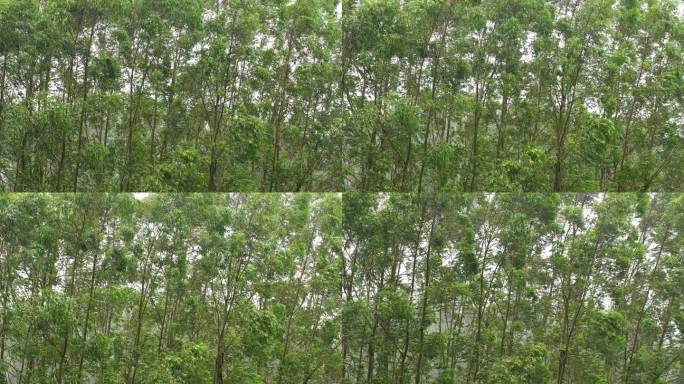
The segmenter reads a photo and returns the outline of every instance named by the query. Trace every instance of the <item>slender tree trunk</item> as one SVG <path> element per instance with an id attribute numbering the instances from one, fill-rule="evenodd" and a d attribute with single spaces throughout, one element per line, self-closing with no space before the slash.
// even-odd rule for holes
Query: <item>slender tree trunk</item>
<path id="1" fill-rule="evenodd" d="M 420 384 L 422 367 L 424 342 L 424 337 L 426 326 L 426 316 L 428 301 L 428 295 L 430 279 L 431 266 L 430 261 L 432 246 L 432 237 L 436 218 L 433 217 L 428 238 L 428 242 L 426 256 L 426 262 L 424 279 L 422 304 L 421 313 L 421 320 L 419 336 L 418 353 L 415 380 L 415 384 Z"/>
<path id="2" fill-rule="evenodd" d="M 234 295 L 229 298 L 228 293 L 224 300 L 222 320 L 219 327 L 217 351 L 214 367 L 214 378 L 213 380 L 214 384 L 224 384 L 223 368 L 225 357 L 225 336 L 227 328 L 228 319 L 233 305 Z"/>
<path id="3" fill-rule="evenodd" d="M 214 381 L 213 379 L 214 384 L 224 384 L 223 373 L 223 365 L 225 357 L 224 358 L 225 352 L 225 330 L 222 330 L 219 335 L 217 349 L 217 355 L 215 360 L 214 369 Z"/>
<path id="4" fill-rule="evenodd" d="M 166 330 L 167 324 L 166 324 L 168 312 L 169 299 L 170 293 L 168 281 L 165 288 L 165 295 L 162 314 L 160 324 L 160 328 L 158 345 L 157 350 L 158 354 L 161 354 L 163 343 L 164 337 L 164 333 Z"/>
<path id="5" fill-rule="evenodd" d="M 137 90 L 133 83 L 135 71 L 135 55 L 137 55 L 139 48 L 136 46 L 133 54 L 134 58 L 131 66 L 129 78 L 129 86 L 128 125 L 126 147 L 126 157 L 125 168 L 122 173 L 120 180 L 120 190 L 121 192 L 130 190 L 130 178 L 131 174 L 134 128 L 134 124 L 137 119 L 140 95 L 136 95 L 142 93 L 147 78 L 149 67 L 149 52 L 146 46 L 145 60 L 143 70 L 143 75 Z"/>
<path id="6" fill-rule="evenodd" d="M 379 315 L 378 310 L 379 300 L 376 292 L 376 296 L 374 302 L 373 319 L 373 323 L 372 327 L 371 336 L 368 343 L 368 363 L 367 382 L 372 383 L 374 373 L 375 359 L 375 340 L 377 332 L 377 328 L 379 323 Z M 378 292 L 382 291 L 384 287 L 384 282 L 385 270 L 383 269 L 380 279 L 380 283 L 378 288 Z M 388 252 L 388 248 L 386 246 L 384 254 L 386 258 Z"/>
<path id="7" fill-rule="evenodd" d="M 512 272 L 509 272 L 508 285 L 508 289 L 506 302 L 506 306 L 503 324 L 502 327 L 501 343 L 500 350 L 501 355 L 505 354 L 504 353 L 505 344 L 508 324 L 509 317 L 511 305 L 512 287 Z"/>
<path id="8" fill-rule="evenodd" d="M 133 343 L 132 351 L 133 357 L 132 366 L 130 372 L 130 376 L 129 383 L 134 384 L 136 379 L 137 372 L 138 366 L 139 355 L 138 348 L 140 342 L 140 338 L 142 333 L 142 327 L 144 314 L 145 300 L 145 284 L 143 281 L 143 288 L 141 292 L 138 304 L 138 311 L 135 329 L 135 333 Z"/>
<path id="9" fill-rule="evenodd" d="M 89 327 L 90 314 L 91 315 L 95 289 L 97 268 L 98 256 L 97 258 L 98 252 L 94 252 L 93 259 L 91 269 L 91 275 L 87 308 L 85 318 L 82 339 L 82 343 L 84 346 L 87 342 Z M 82 372 L 85 354 L 83 350 L 80 353 L 78 369 L 78 376 L 77 382 L 80 383 L 82 376 Z"/>
<path id="10" fill-rule="evenodd" d="M 80 160 L 81 154 L 83 138 L 83 133 L 86 117 L 87 107 L 89 67 L 92 43 L 94 35 L 96 23 L 96 20 L 93 20 L 93 24 L 91 28 L 88 43 L 88 47 L 86 51 L 84 67 L 84 87 L 79 126 L 79 132 L 77 148 L 77 156 L 74 177 L 73 190 L 75 193 L 78 189 L 78 182 L 81 159 Z"/>
<path id="11" fill-rule="evenodd" d="M 496 156 L 499 160 L 504 150 L 505 142 L 505 128 L 507 123 L 508 97 L 508 93 L 504 90 L 502 95 L 501 112 L 500 121 L 498 125 L 497 135 L 497 139 Z"/>
<path id="12" fill-rule="evenodd" d="M 4 121 L 3 119 L 4 105 L 5 99 L 6 85 L 7 59 L 7 52 L 3 56 L 3 60 L 2 69 L 0 75 L 0 133 L 2 130 Z"/>
<path id="13" fill-rule="evenodd" d="M 158 93 L 155 93 L 154 102 L 153 120 L 152 125 L 151 135 L 150 142 L 150 162 L 153 174 L 154 174 L 156 155 L 155 144 L 156 146 L 156 137 L 155 137 L 157 125 L 158 100 Z"/>
<path id="14" fill-rule="evenodd" d="M 287 51 L 285 59 L 285 65 L 280 85 L 280 96 L 277 104 L 277 108 L 274 113 L 273 132 L 273 148 L 272 163 L 271 167 L 272 171 L 271 178 L 269 184 L 269 192 L 271 192 L 278 187 L 279 180 L 279 159 L 281 148 L 281 128 L 287 103 L 287 90 L 291 68 L 291 59 L 293 48 L 293 41 L 292 31 L 287 31 Z"/>
<path id="15" fill-rule="evenodd" d="M 468 189 L 471 192 L 475 190 L 475 186 L 478 175 L 479 149 L 479 130 L 481 114 L 481 107 L 480 103 L 481 94 L 483 90 L 478 78 L 476 81 L 476 92 L 475 94 L 476 102 L 474 114 L 471 148 L 471 164 L 472 170 L 471 177 Z"/>
<path id="16" fill-rule="evenodd" d="M 633 338 L 629 352 L 626 356 L 625 361 L 625 370 L 624 383 L 628 384 L 631 374 L 633 359 L 634 355 L 638 348 L 638 343 L 641 325 L 646 313 L 646 306 L 648 302 L 651 291 L 651 285 L 649 285 L 644 297 L 639 314 L 635 328 Z M 654 266 L 650 276 L 655 280 L 664 246 L 661 244 L 656 255 Z M 669 226 L 667 226 L 666 233 L 669 233 Z M 666 329 L 662 330 L 665 335 Z"/>
<path id="17" fill-rule="evenodd" d="M 416 269 L 420 247 L 420 243 L 422 239 L 423 232 L 422 229 L 423 221 L 425 217 L 425 205 L 424 203 L 419 223 L 420 228 L 414 244 L 410 290 L 409 292 L 412 301 L 415 289 Z M 401 351 L 399 373 L 399 383 L 403 384 L 405 379 L 406 361 L 409 349 L 410 329 L 410 322 L 407 318 L 405 322 L 404 343 L 403 347 Z"/>
<path id="18" fill-rule="evenodd" d="M 67 328 L 64 335 L 60 353 L 60 358 L 58 366 L 57 379 L 57 384 L 63 384 L 64 367 L 66 363 L 66 356 L 68 347 L 70 330 L 67 326 Z"/>
<path id="19" fill-rule="evenodd" d="M 3 288 L 2 303 L 2 316 L 0 319 L 2 322 L 0 325 L 0 361 L 4 361 L 6 345 L 8 314 L 8 303 L 10 292 L 10 285 L 13 283 L 10 275 L 11 271 L 10 259 L 12 251 L 8 249 L 3 261 L 4 267 L 3 276 L 3 280 L 1 283 Z"/>

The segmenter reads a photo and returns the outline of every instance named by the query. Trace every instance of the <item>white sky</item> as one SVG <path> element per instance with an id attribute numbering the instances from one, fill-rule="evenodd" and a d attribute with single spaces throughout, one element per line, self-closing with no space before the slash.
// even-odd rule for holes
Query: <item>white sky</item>
<path id="1" fill-rule="evenodd" d="M 143 192 L 135 192 L 137 193 L 133 193 L 134 198 L 138 200 L 141 200 L 147 198 L 150 194 L 151 193 Z"/>

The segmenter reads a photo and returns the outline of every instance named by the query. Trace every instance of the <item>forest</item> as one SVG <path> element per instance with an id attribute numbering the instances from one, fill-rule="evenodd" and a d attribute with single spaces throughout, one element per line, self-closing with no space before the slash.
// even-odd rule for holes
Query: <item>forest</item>
<path id="1" fill-rule="evenodd" d="M 194 383 L 269 384 L 541 383 L 681 383 L 684 378 L 684 195 L 663 193 L 573 193 L 419 194 L 350 192 L 334 194 L 51 194 L 0 194 L 0 383 Z"/>
<path id="2" fill-rule="evenodd" d="M 677 192 L 684 186 L 684 10 L 678 0 L 67 0 L 0 0 L 0 191 L 225 191 L 325 191 L 475 192 L 480 191 L 642 191 Z"/>

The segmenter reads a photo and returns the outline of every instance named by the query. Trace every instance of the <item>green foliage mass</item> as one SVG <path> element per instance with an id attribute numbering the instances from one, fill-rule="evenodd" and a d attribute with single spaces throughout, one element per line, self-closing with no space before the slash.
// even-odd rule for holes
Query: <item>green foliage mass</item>
<path id="1" fill-rule="evenodd" d="M 684 185 L 684 25 L 680 2 L 673 0 L 482 0 L 229 0 L 0 0 L 0 191 L 333 191 L 590 191 L 679 191 Z"/>
<path id="2" fill-rule="evenodd" d="M 159 194 L 141 198 L 126 194 L 28 194 L 0 195 L 0 383 L 261 383 L 282 384 L 559 383 L 680 383 L 684 377 L 684 196 L 680 194 L 551 194 L 511 193 L 487 194 Z"/>

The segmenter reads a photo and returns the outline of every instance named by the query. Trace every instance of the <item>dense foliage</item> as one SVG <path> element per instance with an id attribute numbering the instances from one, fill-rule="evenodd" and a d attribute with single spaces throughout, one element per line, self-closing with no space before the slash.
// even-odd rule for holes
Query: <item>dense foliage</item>
<path id="1" fill-rule="evenodd" d="M 677 0 L 363 0 L 53 0 L 0 0 L 0 183 L 5 191 L 344 191 L 349 190 L 390 191 L 607 191 L 675 191 L 684 186 L 683 120 L 684 72 L 682 57 L 684 26 Z"/>
<path id="2" fill-rule="evenodd" d="M 7 194 L 0 197 L 0 382 L 17 383 L 377 383 L 675 383 L 684 380 L 684 196 L 680 194 L 460 194 L 456 195 L 348 194 L 244 194 L 152 195 L 141 200 L 127 194 Z"/>

